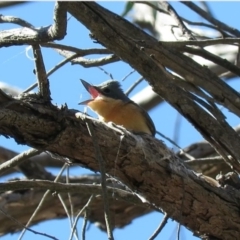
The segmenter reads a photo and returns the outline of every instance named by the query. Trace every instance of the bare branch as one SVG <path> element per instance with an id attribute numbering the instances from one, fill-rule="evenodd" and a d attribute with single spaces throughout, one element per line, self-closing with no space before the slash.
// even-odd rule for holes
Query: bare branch
<path id="1" fill-rule="evenodd" d="M 30 228 L 26 227 L 22 224 L 16 219 L 11 216 L 1 208 L 0 207 L 0 212 L 7 218 L 8 218 L 15 223 L 18 227 L 23 228 L 28 231 L 34 233 L 34 234 L 43 236 L 54 240 L 59 240 L 53 236 L 49 235 L 45 233 L 43 233 L 33 230 Z"/>
<path id="2" fill-rule="evenodd" d="M 58 181 L 56 179 L 53 183 L 53 181 L 43 180 L 37 180 L 37 179 L 33 181 L 31 180 L 20 180 L 3 183 L 0 183 L 0 191 L 3 192 L 12 190 L 12 191 L 28 189 L 32 188 L 37 189 L 47 190 L 48 188 L 50 191 L 57 192 L 65 193 L 68 192 L 72 192 L 72 193 L 81 191 L 82 192 L 89 194 L 93 194 L 97 195 L 101 194 L 102 190 L 101 184 L 100 183 L 95 185 L 91 184 L 87 184 L 73 183 L 69 184 L 56 182 Z M 130 192 L 125 190 L 119 189 L 115 187 L 107 187 L 106 189 L 110 196 L 113 191 L 116 194 L 115 197 L 123 200 L 129 202 L 139 205 L 140 205 L 144 204 L 136 197 Z"/>
<path id="3" fill-rule="evenodd" d="M 154 240 L 162 230 L 165 226 L 169 218 L 169 217 L 166 212 L 162 221 L 156 230 L 153 234 L 149 239 L 150 240 Z"/>
<path id="4" fill-rule="evenodd" d="M 28 220 L 26 224 L 26 227 L 27 227 L 31 225 L 33 223 L 34 217 L 35 219 L 38 212 L 39 214 L 40 209 L 43 205 L 43 204 L 47 197 L 50 192 L 50 190 L 47 190 L 44 194 L 33 213 L 29 219 Z M 66 164 L 65 164 L 60 171 L 57 176 L 54 180 L 54 182 L 57 182 L 61 176 L 66 167 Z M 24 235 L 26 231 L 26 228 L 24 228 L 23 229 L 19 237 L 19 240 L 21 240 Z"/>
<path id="5" fill-rule="evenodd" d="M 159 1 L 159 3 L 162 7 L 166 9 L 169 14 L 173 17 L 176 22 L 178 27 L 181 29 L 182 33 L 182 34 L 186 36 L 188 40 L 194 40 L 195 38 L 192 34 L 190 30 L 186 27 L 181 18 L 175 10 L 168 2 L 164 1 Z"/>
<path id="6" fill-rule="evenodd" d="M 63 38 L 65 36 L 66 32 L 66 25 L 67 23 L 65 5 L 68 3 L 60 2 L 56 2 L 55 8 L 54 12 L 55 12 L 53 25 L 46 27 L 45 27 L 38 29 L 31 29 L 27 28 L 13 29 L 4 31 L 0 31 L 0 47 L 5 47 L 15 45 L 19 45 L 30 44 L 28 45 L 38 44 L 55 40 L 59 40 Z"/>
<path id="7" fill-rule="evenodd" d="M 39 89 L 39 93 L 45 102 L 49 102 L 51 99 L 51 94 L 49 86 L 49 81 L 48 81 L 44 63 L 43 58 L 41 52 L 40 46 L 38 45 L 32 45 L 34 58 L 35 62 L 35 67 L 38 84 Z"/>
<path id="8" fill-rule="evenodd" d="M 108 55 L 110 56 L 100 58 L 98 59 L 88 59 L 81 57 L 78 58 L 71 61 L 72 64 L 78 64 L 86 68 L 90 67 L 94 67 L 106 65 L 107 64 L 116 62 L 120 60 L 116 55 Z M 71 52 L 66 51 L 62 50 L 57 50 L 58 53 L 67 58 L 68 58 L 74 54 Z"/>
<path id="9" fill-rule="evenodd" d="M 53 39 L 60 40 L 66 35 L 67 23 L 67 14 L 65 5 L 68 3 L 61 2 L 57 2 L 55 3 L 54 14 L 54 22 L 52 26 L 47 30 L 48 35 Z"/>
<path id="10" fill-rule="evenodd" d="M 84 218 L 82 230 L 82 240 L 85 240 L 85 236 L 87 224 L 87 219 L 88 221 L 87 217 L 88 219 L 88 210 L 86 207 Z"/>
<path id="11" fill-rule="evenodd" d="M 12 16 L 5 16 L 1 14 L 0 15 L 0 23 L 11 23 L 19 25 L 23 27 L 28 27 L 26 28 L 34 29 L 34 26 L 26 21 L 20 18 Z"/>
<path id="12" fill-rule="evenodd" d="M 81 49 L 74 47 L 61 44 L 58 44 L 51 42 L 47 43 L 43 43 L 40 45 L 47 48 L 60 49 L 58 50 L 63 50 L 71 52 L 78 53 L 80 57 L 81 56 L 84 56 L 94 54 L 111 54 L 112 52 L 110 50 L 106 49 L 99 49 L 95 48 L 87 49 Z"/>
<path id="13" fill-rule="evenodd" d="M 194 22 L 187 19 L 183 17 L 181 19 L 185 22 L 189 24 L 189 25 L 198 26 L 202 26 L 210 28 L 216 30 L 220 32 L 222 37 L 224 38 L 231 37 L 231 35 L 227 34 L 227 33 L 220 30 L 218 30 L 220 29 L 216 27 L 210 24 L 209 24 L 202 22 Z M 204 36 L 201 36 L 197 38 L 201 38 Z"/>
<path id="14" fill-rule="evenodd" d="M 128 95 L 134 90 L 137 85 L 141 83 L 144 79 L 145 78 L 141 77 L 124 93 L 128 96 Z"/>
<path id="15" fill-rule="evenodd" d="M 218 20 L 211 16 L 206 12 L 199 7 L 194 3 L 189 1 L 181 1 L 181 3 L 182 3 L 201 16 L 208 21 L 214 25 L 218 27 L 219 31 L 220 29 L 228 32 L 238 37 L 240 37 L 240 32 L 236 29 L 227 25 L 224 23 Z"/>
<path id="16" fill-rule="evenodd" d="M 240 68 L 236 66 L 227 60 L 225 59 L 220 58 L 220 57 L 209 52 L 204 49 L 187 47 L 183 47 L 183 49 L 182 50 L 186 52 L 200 56 L 213 62 L 221 66 L 235 74 L 239 76 L 240 76 Z"/>
<path id="17" fill-rule="evenodd" d="M 5 172 L 10 168 L 12 168 L 20 164 L 21 163 L 22 163 L 27 159 L 33 156 L 37 155 L 41 153 L 41 151 L 34 149 L 30 149 L 18 155 L 12 159 L 9 160 L 4 163 L 3 162 L 0 166 L 0 174 L 4 173 Z"/>
<path id="18" fill-rule="evenodd" d="M 63 60 L 50 70 L 46 73 L 46 77 L 48 77 L 63 66 L 67 63 L 80 56 L 79 55 L 78 53 L 76 54 L 74 54 Z M 32 90 L 36 87 L 38 86 L 38 82 L 37 82 L 33 84 L 25 90 L 24 89 L 23 93 L 26 93 Z"/>
<path id="19" fill-rule="evenodd" d="M 76 217 L 76 218 L 72 227 L 71 234 L 69 238 L 69 240 L 71 240 L 73 236 L 73 232 L 75 231 L 77 224 L 78 221 L 83 212 L 85 211 L 85 215 L 84 219 L 85 221 L 83 226 L 82 235 L 82 240 L 86 239 L 85 238 L 86 225 L 87 219 L 86 220 L 87 212 L 87 208 L 89 208 L 90 204 L 94 198 L 95 196 L 96 195 L 91 195 L 88 201 L 84 206 L 79 212 Z"/>

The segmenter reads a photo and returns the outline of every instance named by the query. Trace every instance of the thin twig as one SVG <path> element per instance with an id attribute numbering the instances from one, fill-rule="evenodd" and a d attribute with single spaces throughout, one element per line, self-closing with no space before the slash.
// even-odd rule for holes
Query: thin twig
<path id="1" fill-rule="evenodd" d="M 224 161 L 222 156 L 214 156 L 212 157 L 200 158 L 189 160 L 185 160 L 184 162 L 192 165 L 197 164 L 195 165 L 204 164 L 222 164 Z"/>
<path id="2" fill-rule="evenodd" d="M 71 233 L 69 239 L 70 240 L 72 240 L 73 234 L 74 230 L 75 231 L 77 224 L 78 221 L 83 212 L 87 210 L 86 209 L 90 206 L 91 201 L 94 199 L 95 195 L 91 195 L 88 201 L 84 206 L 79 212 L 76 217 L 72 227 Z M 83 232 L 82 231 L 82 235 L 83 237 Z M 84 236 L 85 238 L 85 233 L 84 232 Z M 82 239 L 83 240 L 84 238 L 82 238 Z"/>
<path id="3" fill-rule="evenodd" d="M 208 2 L 202 1 L 201 2 L 201 3 L 203 6 L 204 11 L 208 13 L 208 14 L 212 19 L 214 17 L 213 13 L 210 8 L 208 4 L 206 3 Z M 225 32 L 220 29 L 217 30 L 221 33 L 221 35 L 224 37 L 229 36 L 229 35 L 225 33 Z"/>
<path id="4" fill-rule="evenodd" d="M 193 160 L 194 160 L 194 157 L 193 157 L 182 149 L 176 142 L 172 140 L 168 137 L 158 131 L 156 131 L 156 134 L 160 135 L 161 137 L 167 140 L 181 151 L 182 154 L 183 152 L 184 156 L 186 156 L 188 159 Z"/>
<path id="5" fill-rule="evenodd" d="M 131 88 L 127 89 L 127 92 L 126 90 L 125 95 L 127 95 L 127 96 L 135 89 L 137 85 L 141 83 L 144 79 L 144 77 L 140 77 L 137 81 L 132 84 L 133 85 L 129 87 Z"/>
<path id="6" fill-rule="evenodd" d="M 88 129 L 89 133 L 92 138 L 95 154 L 98 161 L 101 175 L 101 182 L 103 199 L 104 207 L 104 214 L 107 231 L 108 237 L 109 240 L 113 240 L 114 239 L 112 231 L 112 225 L 110 216 L 109 205 L 107 189 L 106 178 L 106 172 L 104 163 L 98 142 L 97 143 L 97 138 L 92 125 L 92 122 L 88 121 L 86 122 Z"/>
<path id="7" fill-rule="evenodd" d="M 71 214 L 70 212 L 71 216 L 71 223 L 74 219 L 74 208 L 72 200 L 71 194 L 72 193 L 68 192 L 68 196 L 70 208 Z M 70 178 L 69 177 L 69 166 L 67 166 L 66 177 L 66 182 L 67 184 L 71 183 L 69 181 Z"/>
<path id="8" fill-rule="evenodd" d="M 73 229 L 73 222 L 71 216 L 71 214 L 68 209 L 60 193 L 57 194 L 60 201 L 69 220 L 71 229 Z M 74 234 L 77 240 L 78 238 L 79 240 L 78 235 L 77 231 L 74 230 L 76 229 L 72 230 L 72 234 Z"/>
<path id="9" fill-rule="evenodd" d="M 125 81 L 128 77 L 136 71 L 134 68 L 133 70 L 126 75 L 121 81 Z"/>
<path id="10" fill-rule="evenodd" d="M 79 56 L 83 56 L 95 54 L 113 54 L 111 53 L 113 52 L 108 49 L 100 49 L 96 48 L 88 49 L 81 49 L 74 47 L 61 44 L 57 44 L 52 42 L 47 42 L 49 43 L 42 43 L 40 44 L 42 47 L 58 49 L 66 51 L 74 52 L 79 54 Z"/>
<path id="11" fill-rule="evenodd" d="M 41 151 L 36 149 L 33 149 L 33 148 L 19 154 L 13 158 L 5 162 L 0 165 L 0 174 L 4 173 L 5 172 L 11 168 L 12 168 L 22 163 L 26 160 L 41 153 Z"/>
<path id="12" fill-rule="evenodd" d="M 86 195 L 87 194 L 93 194 L 98 195 L 102 193 L 102 188 L 100 184 L 92 185 L 94 184 L 86 184 L 72 183 L 70 184 L 55 182 L 47 180 L 39 180 L 37 179 L 33 181 L 31 180 L 19 180 L 1 183 L 0 184 L 0 192 L 9 191 L 29 189 L 31 188 L 44 190 L 49 189 L 50 191 L 57 192 L 79 192 L 84 191 Z M 144 205 L 141 200 L 140 200 L 130 191 L 125 190 L 114 187 L 109 187 L 108 185 L 107 190 L 108 194 L 114 193 L 116 197 L 117 198 L 127 202 L 130 203 L 140 206 Z"/>
<path id="13" fill-rule="evenodd" d="M 86 207 L 83 221 L 82 232 L 82 240 L 85 240 L 86 231 L 88 216 L 88 210 Z"/>
<path id="14" fill-rule="evenodd" d="M 221 36 L 228 37 L 230 36 L 227 33 L 223 32 L 220 30 L 219 29 L 219 28 L 209 24 L 201 22 L 193 22 L 183 17 L 180 17 L 179 15 L 180 20 L 181 20 L 191 25 L 203 26 L 214 29 L 218 31 L 223 35 Z M 149 6 L 161 13 L 163 13 L 168 15 L 170 14 L 166 11 L 158 7 L 150 2 L 144 1 L 141 2 L 137 1 L 134 3 L 144 4 Z"/>
<path id="15" fill-rule="evenodd" d="M 183 51 L 186 52 L 196 55 L 200 56 L 217 64 L 220 66 L 225 67 L 223 68 L 227 69 L 233 73 L 239 76 L 240 76 L 240 68 L 236 66 L 227 60 L 220 57 L 216 55 L 211 53 L 204 49 L 188 47 L 187 46 L 182 48 Z"/>
<path id="16" fill-rule="evenodd" d="M 48 234 L 39 232 L 31 229 L 32 228 L 29 228 L 25 226 L 20 222 L 16 219 L 10 215 L 1 208 L 0 207 L 0 212 L 8 218 L 12 220 L 11 221 L 15 222 L 18 226 L 22 228 L 26 231 L 27 229 L 30 232 L 35 233 L 33 234 L 39 235 L 50 238 L 51 239 L 58 240 L 57 238 Z"/>
<path id="17" fill-rule="evenodd" d="M 155 132 L 162 137 L 167 140 L 175 146 L 182 151 L 184 151 L 180 146 L 168 137 L 158 131 Z"/>
<path id="18" fill-rule="evenodd" d="M 76 64 L 78 64 L 86 68 L 91 67 L 95 67 L 102 66 L 107 64 L 116 62 L 120 60 L 120 58 L 118 56 L 114 55 L 110 55 L 108 56 L 96 59 L 88 59 L 81 57 L 78 58 L 72 61 L 71 61 L 73 65 Z M 57 50 L 57 52 L 61 55 L 65 57 L 69 57 L 73 55 L 73 53 L 71 52 L 66 51 L 62 50 Z"/>
<path id="19" fill-rule="evenodd" d="M 105 73 L 103 74 L 105 74 L 111 78 L 113 80 L 114 79 L 112 74 L 107 72 L 106 70 L 99 66 L 98 67 L 99 69 Z"/>
<path id="20" fill-rule="evenodd" d="M 42 198 L 34 212 L 28 221 L 26 225 L 27 228 L 31 223 L 36 215 L 39 211 L 43 204 L 46 198 L 51 191 L 52 190 L 47 190 L 44 194 Z M 67 165 L 66 163 L 65 163 L 59 173 L 55 179 L 53 183 L 56 183 L 59 179 L 61 176 Z M 21 240 L 25 233 L 26 229 L 24 228 L 19 237 L 18 240 Z"/>
<path id="21" fill-rule="evenodd" d="M 240 37 L 240 32 L 235 28 L 231 27 L 220 21 L 216 19 L 210 15 L 205 11 L 199 7 L 194 3 L 189 1 L 181 1 L 181 3 L 185 5 L 195 12 L 208 21 L 214 25 L 218 27 L 218 29 L 220 29 L 228 32 L 238 37 Z"/>
<path id="22" fill-rule="evenodd" d="M 221 33 L 221 36 L 225 38 L 227 37 L 231 37 L 231 35 L 227 34 L 227 33 L 220 30 L 216 27 L 210 24 L 209 24 L 202 22 L 194 22 L 187 19 L 183 17 L 181 17 L 182 20 L 190 25 L 197 26 L 202 26 L 210 28 L 215 30 Z"/>
<path id="23" fill-rule="evenodd" d="M 36 73 L 38 84 L 40 96 L 42 97 L 45 102 L 49 102 L 51 99 L 50 95 L 51 95 L 49 86 L 49 82 L 47 78 L 46 72 L 42 55 L 40 47 L 38 44 L 33 44 L 35 45 L 32 45 L 35 64 Z"/>
<path id="24" fill-rule="evenodd" d="M 48 77 L 55 72 L 60 68 L 66 64 L 67 63 L 71 61 L 75 58 L 79 57 L 79 56 L 78 52 L 77 54 L 72 54 L 74 55 L 67 57 L 69 58 L 66 58 L 60 62 L 55 66 L 47 72 L 46 76 Z M 25 90 L 24 89 L 23 93 L 26 93 L 30 91 L 36 87 L 37 87 L 38 83 L 37 81 L 36 83 L 35 83 L 30 86 Z"/>
<path id="25" fill-rule="evenodd" d="M 190 82 L 188 82 L 183 79 L 172 73 L 169 72 L 167 73 L 171 75 L 174 82 L 183 89 L 189 92 L 193 93 L 198 96 L 205 99 L 206 100 L 210 102 L 213 102 L 214 100 L 202 90 L 202 89 Z"/>
<path id="26" fill-rule="evenodd" d="M 180 240 L 180 236 L 181 224 L 179 223 L 177 223 L 177 240 Z"/>
<path id="27" fill-rule="evenodd" d="M 195 38 L 192 34 L 190 30 L 186 27 L 181 18 L 175 10 L 168 2 L 164 1 L 161 1 L 157 4 L 159 4 L 164 8 L 166 9 L 169 14 L 176 22 L 178 26 L 181 30 L 183 35 L 187 37 L 187 39 L 191 40 L 195 40 Z"/>
<path id="28" fill-rule="evenodd" d="M 169 218 L 168 214 L 166 213 L 165 212 L 164 217 L 162 221 L 151 237 L 150 236 L 149 240 L 154 240 L 159 234 L 165 226 Z"/>

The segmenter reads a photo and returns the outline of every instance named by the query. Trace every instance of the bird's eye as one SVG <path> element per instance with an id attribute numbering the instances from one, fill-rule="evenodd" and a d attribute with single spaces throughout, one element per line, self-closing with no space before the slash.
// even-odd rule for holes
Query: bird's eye
<path id="1" fill-rule="evenodd" d="M 104 93 L 110 93 L 110 89 L 108 88 L 106 88 L 102 91 L 104 91 Z"/>

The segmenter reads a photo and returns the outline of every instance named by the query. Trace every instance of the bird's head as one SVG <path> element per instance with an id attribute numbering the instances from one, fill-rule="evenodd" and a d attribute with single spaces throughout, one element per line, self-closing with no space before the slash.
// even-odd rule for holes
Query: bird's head
<path id="1" fill-rule="evenodd" d="M 128 100 L 130 99 L 126 96 L 121 88 L 120 84 L 118 81 L 110 80 L 106 81 L 101 84 L 96 86 L 92 85 L 85 81 L 81 79 L 82 84 L 91 95 L 92 99 L 84 101 L 78 104 L 87 104 L 90 102 L 95 100 L 96 99 L 101 99 L 99 98 L 106 99 L 110 99 L 121 100 L 124 102 L 130 101 Z"/>

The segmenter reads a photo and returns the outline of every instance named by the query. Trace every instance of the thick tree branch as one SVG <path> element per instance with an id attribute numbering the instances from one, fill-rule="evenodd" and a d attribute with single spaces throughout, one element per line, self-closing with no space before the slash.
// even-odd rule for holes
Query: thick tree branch
<path id="1" fill-rule="evenodd" d="M 233 189 L 223 189 L 209 184 L 201 177 L 199 177 L 187 169 L 177 157 L 165 147 L 163 143 L 149 136 L 137 136 L 129 133 L 123 129 L 117 131 L 112 127 L 104 124 L 96 120 L 92 120 L 94 130 L 99 143 L 106 167 L 106 173 L 120 180 L 126 185 L 146 198 L 147 201 L 162 209 L 169 214 L 170 217 L 193 230 L 197 234 L 203 234 L 207 232 L 211 235 L 219 238 L 226 239 L 229 235 L 229 229 L 236 229 L 231 232 L 231 239 L 237 239 L 238 233 L 240 229 L 240 222 L 238 216 L 240 197 L 239 193 Z M 10 98 L 0 94 L 0 103 L 9 107 L 1 108 L 0 115 L 0 133 L 9 136 L 14 137 L 16 141 L 23 144 L 27 144 L 38 149 L 48 151 L 60 155 L 95 171 L 99 171 L 99 165 L 93 150 L 92 139 L 88 132 L 85 121 L 86 116 L 79 114 L 77 119 L 73 112 L 66 110 L 60 110 L 53 106 L 48 106 L 36 103 L 32 104 L 28 101 L 26 103 L 22 100 L 11 102 Z M 120 138 L 123 133 L 125 137 L 122 140 L 120 148 L 119 147 Z M 232 214 L 231 222 L 227 216 L 230 211 Z M 118 152 L 118 160 L 114 161 Z M 221 219 L 220 224 L 216 219 Z M 192 221 L 192 219 L 197 219 L 197 221 Z"/>
<path id="2" fill-rule="evenodd" d="M 172 79 L 162 66 L 163 65 L 184 77 L 188 81 L 202 88 L 210 94 L 216 99 L 218 103 L 222 104 L 235 113 L 240 116 L 240 95 L 226 84 L 210 71 L 186 56 L 178 52 L 171 48 L 164 47 L 154 39 L 125 20 L 101 7 L 95 3 L 85 2 L 77 3 L 68 3 L 68 10 L 72 15 L 92 31 L 93 36 L 122 59 L 131 64 L 144 77 L 153 85 L 155 91 L 158 93 L 192 123 L 198 130 L 215 148 L 224 158 L 228 162 L 233 165 L 235 170 L 240 171 L 240 165 L 238 161 L 240 157 L 239 145 L 240 141 L 237 135 L 225 121 L 219 122 L 197 105 L 188 93 L 184 91 L 175 84 Z M 229 154 L 233 157 L 231 159 L 227 158 Z M 215 131 L 218 127 L 219 131 Z"/>

